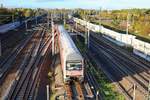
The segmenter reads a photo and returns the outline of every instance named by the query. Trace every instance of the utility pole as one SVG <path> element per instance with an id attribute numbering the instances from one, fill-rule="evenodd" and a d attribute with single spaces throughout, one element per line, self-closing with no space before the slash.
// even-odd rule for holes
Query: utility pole
<path id="1" fill-rule="evenodd" d="M 149 79 L 148 91 L 148 100 L 150 100 L 150 81 Z"/>
<path id="2" fill-rule="evenodd" d="M 75 22 L 75 29 L 77 29 L 77 22 Z"/>
<path id="3" fill-rule="evenodd" d="M 89 38 L 90 34 L 89 36 L 90 32 L 90 31 L 88 27 L 87 26 L 88 22 L 87 19 L 87 15 L 85 13 L 85 19 L 86 23 L 85 28 L 85 44 L 88 49 L 89 47 Z"/>
<path id="4" fill-rule="evenodd" d="M 134 83 L 133 88 L 133 100 L 135 100 L 135 91 L 136 85 Z"/>
<path id="5" fill-rule="evenodd" d="M 54 28 L 53 17 L 53 13 L 51 13 L 51 22 L 52 34 L 52 53 L 53 57 L 55 53 L 54 40 Z"/>
<path id="6" fill-rule="evenodd" d="M 38 22 L 37 21 L 37 15 L 36 18 L 36 26 Z"/>
<path id="7" fill-rule="evenodd" d="M 88 42 L 87 41 L 87 21 L 85 12 L 84 10 L 85 22 L 86 20 L 85 31 L 85 44 L 87 47 Z"/>
<path id="8" fill-rule="evenodd" d="M 87 30 L 88 28 L 87 33 L 87 39 L 88 37 L 87 42 L 88 40 L 87 46 L 89 50 L 90 42 L 90 31 L 88 27 Z M 89 9 L 88 13 L 89 11 L 88 16 L 90 16 L 90 10 Z"/>
<path id="9" fill-rule="evenodd" d="M 90 31 L 88 27 L 88 46 L 87 46 L 89 50 L 90 42 Z"/>
<path id="10" fill-rule="evenodd" d="M 95 10 L 95 19 L 96 17 L 97 15 L 98 17 L 98 10 Z"/>
<path id="11" fill-rule="evenodd" d="M 25 21 L 26 30 L 26 32 L 28 28 L 27 23 L 28 20 Z"/>
<path id="12" fill-rule="evenodd" d="M 78 25 L 77 27 L 78 23 L 74 21 L 75 23 L 75 27 L 77 31 Z M 75 13 L 74 9 L 72 15 Z M 78 14 L 78 10 L 76 13 Z"/>
<path id="13" fill-rule="evenodd" d="M 37 26 L 37 12 L 38 10 L 36 8 L 35 17 L 35 23 Z"/>
<path id="14" fill-rule="evenodd" d="M 61 14 L 60 19 L 63 20 L 63 13 L 61 9 L 61 13 L 60 16 Z"/>
<path id="15" fill-rule="evenodd" d="M 36 14 L 34 15 L 35 21 L 35 25 L 37 25 L 37 18 Z"/>
<path id="16" fill-rule="evenodd" d="M 101 32 L 101 15 L 100 17 L 101 13 L 101 9 L 102 9 L 100 6 L 99 17 L 99 32 Z"/>
<path id="17" fill-rule="evenodd" d="M 1 41 L 1 37 L 0 39 L 0 56 L 2 56 L 2 50 Z"/>
<path id="18" fill-rule="evenodd" d="M 99 100 L 98 95 L 99 95 L 99 91 L 97 91 L 96 96 L 96 100 Z"/>
<path id="19" fill-rule="evenodd" d="M 49 91 L 49 85 L 46 86 L 47 90 L 47 100 L 50 100 Z"/>
<path id="20" fill-rule="evenodd" d="M 49 30 L 49 11 L 47 11 L 48 15 L 47 16 L 47 26 Z"/>
<path id="21" fill-rule="evenodd" d="M 64 26 L 66 24 L 65 15 L 65 11 L 64 14 Z"/>
<path id="22" fill-rule="evenodd" d="M 127 14 L 127 21 L 126 25 L 127 23 L 126 28 L 126 34 L 128 34 L 129 29 L 128 31 L 129 23 L 129 14 Z"/>
<path id="23" fill-rule="evenodd" d="M 12 15 L 12 21 L 14 24 L 14 15 Z"/>

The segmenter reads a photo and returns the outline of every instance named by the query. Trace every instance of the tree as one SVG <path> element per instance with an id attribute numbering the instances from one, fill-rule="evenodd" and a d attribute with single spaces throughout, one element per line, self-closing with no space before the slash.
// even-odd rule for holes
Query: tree
<path id="1" fill-rule="evenodd" d="M 34 15 L 34 13 L 31 9 L 27 9 L 24 14 L 26 18 L 27 17 L 30 17 Z"/>

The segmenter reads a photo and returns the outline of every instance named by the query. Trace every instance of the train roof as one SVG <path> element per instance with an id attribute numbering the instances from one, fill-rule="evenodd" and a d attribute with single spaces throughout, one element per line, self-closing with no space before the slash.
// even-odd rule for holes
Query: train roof
<path id="1" fill-rule="evenodd" d="M 65 30 L 63 25 L 59 25 L 58 27 L 60 34 L 60 39 L 61 45 L 62 45 L 64 49 L 66 54 L 67 54 L 66 59 L 67 60 L 82 60 L 83 58 L 80 53 L 73 41 L 72 39 L 66 30 Z"/>

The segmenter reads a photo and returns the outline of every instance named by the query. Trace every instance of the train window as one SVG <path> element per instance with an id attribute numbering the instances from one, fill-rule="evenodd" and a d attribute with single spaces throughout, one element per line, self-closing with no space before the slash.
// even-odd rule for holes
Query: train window
<path id="1" fill-rule="evenodd" d="M 66 70 L 82 70 L 82 64 L 80 63 L 67 63 Z"/>

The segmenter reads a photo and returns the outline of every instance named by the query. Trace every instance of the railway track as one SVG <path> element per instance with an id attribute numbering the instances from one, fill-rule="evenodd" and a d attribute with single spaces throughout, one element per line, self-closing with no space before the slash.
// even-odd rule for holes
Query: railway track
<path id="1" fill-rule="evenodd" d="M 92 100 L 96 98 L 96 91 L 94 90 L 99 89 L 99 86 L 94 85 L 97 83 L 95 79 L 93 78 L 95 77 L 90 76 L 93 74 L 89 74 L 85 76 L 86 78 L 86 82 L 82 83 L 81 83 L 77 81 L 73 81 L 67 84 L 65 84 L 65 89 L 66 91 L 65 95 L 66 94 L 65 100 L 85 100 L 89 99 L 87 100 Z M 101 96 L 99 94 L 98 97 L 100 100 L 102 100 Z M 92 87 L 94 87 L 93 91 L 92 88 Z"/>
<path id="2" fill-rule="evenodd" d="M 7 74 L 5 74 L 6 76 L 6 80 L 5 78 L 6 82 L 8 79 L 7 77 L 10 73 L 11 75 L 12 67 L 15 72 L 16 72 L 14 76 L 13 74 L 13 78 L 12 80 L 11 78 L 12 82 L 8 84 L 10 84 L 5 94 L 2 98 L 8 97 L 7 96 L 7 95 L 14 85 L 15 83 L 16 85 L 16 80 L 20 79 L 19 78 L 19 77 L 26 66 L 27 62 L 29 61 L 31 56 L 31 52 L 33 52 L 33 48 L 35 47 L 34 42 L 35 37 L 37 36 L 38 32 L 36 33 L 34 33 L 27 43 L 26 46 L 22 46 L 22 50 L 16 55 L 15 56 L 13 60 L 12 59 L 12 63 L 9 64 L 10 68 L 7 70 L 6 71 Z M 2 86 L 3 88 L 5 85 L 5 80 Z"/>
<path id="3" fill-rule="evenodd" d="M 110 68 L 104 68 L 102 64 L 101 64 L 98 59 L 99 58 L 95 59 L 96 58 L 90 55 L 93 55 L 88 53 L 88 56 L 92 59 L 94 59 L 94 61 L 97 67 L 97 69 L 102 70 L 104 73 L 109 79 L 110 80 L 113 82 L 114 82 L 114 84 L 119 88 L 117 89 L 121 90 L 122 94 L 124 94 L 126 98 L 127 99 L 131 100 L 132 98 L 130 94 L 131 93 L 126 92 L 128 91 L 126 90 L 125 89 L 122 84 L 123 83 L 118 82 L 117 79 L 120 79 L 120 73 L 115 70 L 116 69 Z M 102 54 L 101 56 L 103 57 Z M 104 60 L 106 60 L 105 58 Z"/>
<path id="4" fill-rule="evenodd" d="M 72 81 L 71 83 L 67 84 L 65 84 L 66 93 L 67 99 L 68 100 L 85 100 L 85 98 L 82 87 L 81 83 L 77 81 Z"/>
<path id="5" fill-rule="evenodd" d="M 105 96 L 104 93 L 100 93 L 98 94 L 96 93 L 101 91 L 99 90 L 102 90 L 101 86 L 99 84 L 93 74 L 91 70 L 87 70 L 86 75 L 85 75 L 87 79 L 88 82 L 93 89 L 92 90 L 93 93 L 95 98 L 97 98 L 101 100 L 103 100 Z M 87 63 L 88 65 L 93 67 L 91 63 L 90 63 L 88 58 L 86 54 L 86 59 L 88 60 Z"/>
<path id="6" fill-rule="evenodd" d="M 95 88 L 95 83 L 93 82 L 97 82 L 92 80 L 94 79 L 90 77 L 92 76 L 86 76 L 87 82 L 83 83 L 77 82 L 79 81 L 72 81 L 71 83 L 67 84 L 65 84 L 66 98 L 66 100 L 84 100 L 88 99 L 89 100 L 93 100 L 96 96 L 96 95 L 92 95 L 95 93 L 96 94 L 95 92 L 96 86 Z M 90 89 L 93 88 L 89 86 L 94 86 L 94 90 Z M 88 81 L 92 81 L 92 83 L 90 82 Z M 100 95 L 98 95 L 99 97 L 100 99 Z M 89 77 L 91 78 L 88 78 Z"/>
<path id="7" fill-rule="evenodd" d="M 129 68 L 129 67 L 127 69 L 127 66 L 130 66 L 130 67 L 134 65 L 129 65 L 129 63 L 125 62 L 127 63 L 124 63 L 124 59 L 120 59 L 123 57 L 121 55 L 115 54 L 114 56 L 114 53 L 109 51 L 107 46 L 107 48 L 102 47 L 101 45 L 97 43 L 92 40 L 91 43 L 92 43 L 91 45 L 97 50 L 102 52 L 109 60 L 110 61 L 115 65 L 117 66 L 111 67 L 114 69 L 119 71 L 120 73 L 119 75 L 123 77 L 123 78 L 127 80 L 132 84 L 137 84 L 135 85 L 139 88 L 137 88 L 141 93 L 145 95 L 147 94 L 147 90 L 148 80 L 144 80 L 146 79 L 142 77 L 145 75 L 142 76 L 136 72 L 135 71 L 135 70 Z"/>
<path id="8" fill-rule="evenodd" d="M 134 55 L 130 53 L 130 54 L 124 50 L 120 49 L 117 47 L 111 46 L 106 39 L 103 38 L 98 35 L 97 36 L 94 32 L 92 36 L 100 38 L 98 39 L 102 41 L 101 42 L 105 43 L 106 45 L 105 46 L 110 49 L 111 49 L 115 52 L 117 52 L 121 55 L 124 57 L 121 59 L 124 59 L 124 61 L 127 61 L 131 63 L 132 65 L 133 66 L 134 66 L 138 69 L 142 71 L 144 71 L 142 72 L 146 75 L 144 76 L 148 76 L 149 73 L 150 75 L 150 70 L 149 72 L 150 67 L 150 63 L 139 58 L 140 57 L 135 57 L 135 55 Z M 149 76 L 148 78 L 150 78 Z M 130 60 L 127 60 L 128 59 Z"/>
<path id="9" fill-rule="evenodd" d="M 9 72 L 10 69 L 14 67 L 12 66 L 17 66 L 17 71 L 15 75 L 15 78 L 11 83 L 5 94 L 2 98 L 14 100 L 12 99 L 32 99 L 34 95 L 34 91 L 36 87 L 38 78 L 40 71 L 41 67 L 36 67 L 40 64 L 42 64 L 42 60 L 44 55 L 48 48 L 51 43 L 51 38 L 50 34 L 49 34 L 42 29 L 42 30 L 39 31 L 35 33 L 31 36 L 29 38 L 24 44 L 25 45 L 20 44 L 22 45 L 18 46 L 19 50 L 18 50 L 13 54 L 9 57 L 13 57 L 15 59 L 10 59 L 10 63 L 7 62 L 9 62 L 9 58 L 6 62 L 7 66 L 9 64 L 8 68 L 4 71 L 2 68 L 6 68 L 5 67 L 1 67 L 1 70 L 2 74 L 1 75 L 1 80 L 0 80 L 3 84 L 4 75 L 5 77 Z M 15 62 L 14 61 L 18 62 L 17 63 L 13 65 L 11 64 Z M 4 64 L 5 66 L 5 63 Z"/>
<path id="10" fill-rule="evenodd" d="M 30 99 L 30 100 L 35 99 L 36 99 L 36 95 L 37 95 L 35 91 L 36 91 L 36 88 L 38 88 L 38 84 L 40 73 L 41 75 L 41 70 L 44 64 L 44 62 L 46 58 L 47 55 L 49 55 L 49 53 L 51 50 L 51 41 L 52 43 L 51 37 L 47 37 L 49 38 L 45 39 L 45 42 L 42 46 L 41 51 L 40 49 L 41 53 L 37 61 L 38 65 L 36 67 L 35 72 L 34 70 L 35 74 L 34 72 L 33 77 L 36 77 L 30 80 L 30 82 L 31 82 L 29 86 L 27 87 L 27 91 L 25 93 L 25 97 L 24 98 L 25 100 Z"/>
<path id="11" fill-rule="evenodd" d="M 9 71 L 12 67 L 12 64 L 16 61 L 17 55 L 18 57 L 21 52 L 26 52 L 26 48 L 24 47 L 27 47 L 29 42 L 30 40 L 31 42 L 31 40 L 34 36 L 34 34 L 33 34 L 24 42 L 23 42 L 15 48 L 12 52 L 8 57 L 9 58 L 5 58 L 7 59 L 2 63 L 1 62 L 0 69 L 0 84 L 2 84 L 2 83 Z"/>
<path id="12" fill-rule="evenodd" d="M 33 38 L 34 38 L 36 33 L 38 32 L 36 31 L 37 32 L 33 32 L 32 35 L 29 35 L 26 40 L 26 38 L 23 40 L 22 40 L 20 44 L 16 46 L 6 59 L 2 62 L 0 64 L 0 84 L 2 82 L 1 79 L 2 78 L 6 77 L 5 76 L 5 72 L 7 74 L 8 71 L 7 70 L 11 69 L 8 67 L 11 67 L 13 62 L 15 62 L 16 59 L 19 54 L 23 52 L 27 52 L 25 50 L 28 46 L 29 42 L 31 42 Z M 4 38 L 7 38 L 10 34 L 6 37 Z"/>
<path id="13" fill-rule="evenodd" d="M 33 30 L 32 33 L 30 31 L 28 35 L 27 33 L 26 35 L 25 26 L 22 25 L 17 28 L 11 31 L 7 32 L 4 34 L 0 34 L 1 41 L 2 51 L 3 54 L 1 60 L 0 58 L 1 62 L 0 60 L 0 65 L 2 65 L 4 60 L 6 61 L 8 59 L 3 58 L 5 57 L 9 58 L 10 54 L 8 54 L 13 52 L 11 52 L 12 50 L 15 51 L 16 49 L 17 48 L 13 49 L 13 48 L 17 46 L 22 44 L 23 46 L 24 43 L 22 42 L 25 42 L 28 37 L 29 39 L 30 34 L 33 34 Z M 32 24 L 29 24 L 29 28 L 31 25 Z"/>
<path id="14" fill-rule="evenodd" d="M 26 78 L 27 85 L 22 85 L 24 86 L 23 90 L 19 90 L 22 91 L 18 94 L 19 96 L 18 97 L 19 99 L 23 99 L 27 100 L 29 97 L 30 99 L 34 98 L 33 92 L 34 92 L 38 79 L 38 77 L 39 77 L 42 66 L 42 63 L 45 61 L 41 59 L 43 58 L 42 54 L 43 56 L 47 50 L 50 43 L 47 41 L 47 43 L 45 43 L 45 47 L 43 44 L 43 49 L 40 49 L 40 55 L 42 56 L 38 56 L 38 57 L 34 65 L 33 69 L 31 73 L 27 73 L 31 76 L 26 77 L 28 78 L 29 77 L 28 81 Z M 32 93 L 30 96 L 31 91 L 32 89 Z"/>
<path id="15" fill-rule="evenodd" d="M 8 98 L 11 99 L 20 99 L 18 100 L 26 98 L 27 99 L 31 90 L 32 87 L 35 79 L 38 80 L 36 79 L 38 75 L 36 74 L 39 72 L 39 68 L 37 67 L 43 55 L 43 52 L 45 52 L 45 49 L 44 49 L 46 45 L 46 43 L 41 42 L 43 41 L 42 39 L 45 33 L 45 32 L 44 30 L 40 36 L 40 38 L 35 45 L 35 47 L 32 53 L 30 60 L 25 69 L 21 72 L 20 76 L 16 82 L 15 86 L 12 86 L 15 88 L 9 93 Z M 45 42 L 49 43 L 51 42 L 47 41 Z M 31 99 L 31 96 L 30 97 Z"/>
<path id="16" fill-rule="evenodd" d="M 142 80 L 140 81 L 144 84 L 143 85 L 148 85 L 148 83 L 146 84 L 147 80 L 145 80 L 139 75 L 137 74 L 139 73 L 137 73 L 132 70 L 126 67 L 131 66 L 133 66 L 128 64 L 130 63 L 124 63 L 124 60 L 121 58 L 123 57 L 117 54 L 114 54 L 114 52 L 112 52 L 105 48 L 101 47 L 102 46 L 98 44 L 92 40 L 91 44 L 92 43 L 93 43 L 92 46 L 93 46 L 100 51 L 101 51 L 105 52 L 105 55 L 107 51 L 107 55 L 109 52 L 109 56 L 111 54 L 112 58 L 110 57 L 109 57 L 111 61 L 111 59 L 117 60 L 113 63 L 115 63 L 119 65 L 117 66 L 121 68 L 119 69 L 123 71 L 122 72 L 126 73 L 127 75 L 131 75 L 132 77 L 132 75 L 136 78 L 134 79 L 138 81 L 139 80 Z"/>
<path id="17" fill-rule="evenodd" d="M 124 50 L 119 49 L 119 47 L 115 47 L 114 45 L 109 43 L 109 41 L 101 37 L 102 36 L 96 33 L 92 32 L 90 40 L 91 46 L 93 49 L 97 49 L 93 52 L 97 52 L 97 55 L 102 56 L 101 58 L 102 60 L 104 57 L 107 62 L 107 63 L 111 63 L 112 65 L 113 66 L 113 64 L 116 66 L 110 68 L 105 68 L 101 67 L 105 73 L 109 78 L 110 80 L 115 81 L 117 86 L 121 89 L 124 95 L 125 93 L 125 95 L 128 99 L 132 99 L 133 97 L 133 85 L 134 83 L 137 87 L 136 90 L 138 90 L 142 95 L 143 93 L 145 98 L 146 98 L 148 91 L 148 83 L 150 78 L 149 69 L 150 67 L 149 62 L 146 61 Z M 121 79 L 128 81 L 128 85 L 129 83 L 131 87 L 129 90 L 125 85 L 122 85 L 127 83 L 123 82 L 120 82 L 119 80 L 116 82 L 116 79 Z M 98 66 L 101 66 L 98 59 L 99 59 L 99 57 L 97 57 L 96 64 L 97 62 Z M 101 62 L 104 62 L 104 59 L 103 61 Z M 120 76 L 122 77 L 117 77 Z M 92 41 L 91 39 L 92 37 Z M 103 56 L 101 55 L 105 55 Z M 92 59 L 94 59 L 93 57 Z M 99 53 L 100 52 L 102 53 Z M 119 67 L 116 67 L 117 66 Z"/>
<path id="18" fill-rule="evenodd" d="M 120 52 L 117 48 L 117 50 L 111 46 L 107 44 L 106 47 L 108 52 L 109 51 L 112 55 L 113 54 L 115 58 L 116 56 L 116 60 L 121 60 L 118 62 L 123 63 L 121 64 L 127 67 L 125 68 L 129 71 L 131 72 L 129 73 L 133 73 L 137 75 L 136 78 L 137 76 L 139 80 L 140 79 L 145 86 L 148 86 L 148 83 L 150 78 L 150 74 L 149 72 L 150 68 L 147 66 L 143 65 L 137 61 L 132 58 L 133 57 L 127 56 L 122 52 Z M 129 59 L 131 60 L 128 60 Z"/>
<path id="19" fill-rule="evenodd" d="M 36 38 L 34 42 L 33 40 L 32 46 L 33 44 L 33 47 L 31 51 L 30 50 L 31 54 L 30 52 L 31 55 L 29 55 L 28 60 L 24 63 L 26 63 L 23 68 L 22 66 L 18 71 L 18 75 L 16 75 L 17 77 L 15 80 L 15 82 L 12 87 L 14 88 L 11 88 L 11 91 L 13 91 L 8 94 L 11 95 L 7 97 L 10 98 L 15 99 L 16 95 L 18 94 L 20 93 L 18 93 L 21 87 L 23 88 L 23 84 L 25 81 L 25 85 L 24 86 L 27 84 L 25 80 L 28 74 L 28 72 L 32 72 L 33 71 L 29 69 L 32 69 L 32 65 L 34 64 L 37 53 L 40 45 L 37 39 Z"/>

